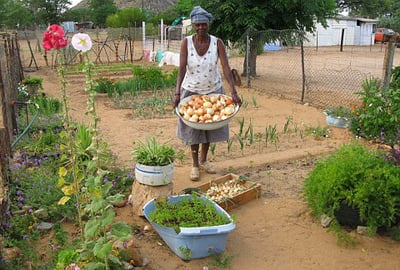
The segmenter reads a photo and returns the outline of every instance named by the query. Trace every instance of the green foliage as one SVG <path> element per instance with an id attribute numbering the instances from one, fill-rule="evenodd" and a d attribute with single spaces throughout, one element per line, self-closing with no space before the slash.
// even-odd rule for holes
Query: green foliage
<path id="1" fill-rule="evenodd" d="M 315 139 L 328 138 L 330 135 L 329 127 L 317 125 L 318 126 L 305 126 L 305 135 L 309 136 L 310 135 L 314 137 Z"/>
<path id="2" fill-rule="evenodd" d="M 106 78 L 100 78 L 96 80 L 95 81 L 95 91 L 98 93 L 107 93 L 108 97 L 112 97 L 112 95 L 115 90 L 115 88 L 114 81 L 110 79 Z"/>
<path id="3" fill-rule="evenodd" d="M 391 76 L 390 87 L 395 88 L 400 88 L 400 66 L 395 66 L 397 67 L 393 68 Z"/>
<path id="4" fill-rule="evenodd" d="M 314 1 L 310 0 L 291 2 L 286 1 L 283 3 L 279 0 L 265 2 L 265 1 L 239 1 L 231 0 L 222 2 L 212 1 L 203 1 L 199 1 L 203 8 L 212 12 L 214 19 L 212 23 L 211 32 L 225 40 L 238 41 L 249 28 L 260 30 L 275 29 L 302 29 L 311 30 L 315 27 L 314 20 L 325 23 L 327 17 L 334 14 L 336 6 L 334 0 L 322 0 Z"/>
<path id="5" fill-rule="evenodd" d="M 73 9 L 69 9 L 62 14 L 63 21 L 85 22 L 91 21 L 91 16 L 90 11 L 88 8 L 84 7 L 81 8 L 75 7 Z"/>
<path id="6" fill-rule="evenodd" d="M 135 65 L 132 70 L 134 78 L 115 82 L 112 90 L 108 90 L 108 95 L 113 97 L 115 105 L 120 108 L 134 108 L 136 116 L 148 118 L 156 115 L 165 115 L 167 106 L 171 103 L 171 89 L 176 85 L 177 69 L 175 69 L 169 73 L 163 72 L 161 68 L 155 67 L 144 68 L 143 66 Z"/>
<path id="7" fill-rule="evenodd" d="M 35 104 L 38 109 L 39 113 L 43 116 L 48 116 L 46 117 L 53 116 L 61 112 L 62 108 L 62 104 L 61 103 L 58 99 L 42 95 L 38 95 L 31 100 Z"/>
<path id="8" fill-rule="evenodd" d="M 327 157 L 319 159 L 315 167 L 307 177 L 304 184 L 304 195 L 314 215 L 320 217 L 325 214 L 333 218 L 335 211 L 339 209 L 341 203 L 344 203 L 350 207 L 360 210 L 360 217 L 361 221 L 366 223 L 371 233 L 376 232 L 377 228 L 389 228 L 395 225 L 396 219 L 400 217 L 399 199 L 400 193 L 400 168 L 387 161 L 381 151 L 377 150 L 372 150 L 357 142 L 353 142 L 340 148 Z"/>
<path id="9" fill-rule="evenodd" d="M 379 0 L 366 0 L 362 1 L 354 0 L 337 0 L 339 8 L 343 11 L 343 9 L 350 10 L 350 15 L 355 16 L 363 16 L 371 18 L 376 18 L 380 16 L 386 15 L 390 11 L 395 10 L 393 5 L 396 1 L 388 0 L 383 1 Z"/>
<path id="10" fill-rule="evenodd" d="M 326 112 L 327 115 L 338 117 L 342 117 L 350 119 L 353 117 L 353 112 L 350 108 L 342 106 L 338 106 L 340 107 L 335 107 L 326 109 L 324 112 Z"/>
<path id="11" fill-rule="evenodd" d="M 24 85 L 39 85 L 41 89 L 42 87 L 43 78 L 35 77 L 28 77 L 24 79 L 23 79 L 21 83 Z"/>
<path id="12" fill-rule="evenodd" d="M 78 259 L 79 255 L 80 254 L 76 251 L 74 250 L 70 250 L 66 249 L 68 250 L 63 250 L 60 252 L 59 252 L 57 260 L 57 265 L 55 266 L 55 270 L 63 270 L 67 268 L 65 267 L 73 263 Z"/>
<path id="13" fill-rule="evenodd" d="M 0 11 L 0 24 L 7 26 L 12 29 L 16 28 L 23 28 L 32 26 L 34 19 L 33 12 L 26 7 L 23 2 L 17 1 L 4 1 L 4 4 L 0 3 L 0 9 L 3 11 Z"/>
<path id="14" fill-rule="evenodd" d="M 24 150 L 24 153 L 34 156 L 40 157 L 41 156 L 57 153 L 57 148 L 60 144 L 65 143 L 65 141 L 61 133 L 54 132 L 48 131 L 50 132 L 35 132 L 26 137 L 21 140 L 19 144 L 19 148 Z"/>
<path id="15" fill-rule="evenodd" d="M 171 227 L 178 233 L 180 232 L 180 227 L 201 227 L 214 226 L 228 224 L 232 221 L 227 216 L 222 214 L 217 211 L 212 201 L 202 199 L 195 194 L 190 195 L 177 202 L 169 202 L 165 197 L 155 202 L 155 210 L 150 213 L 149 216 L 151 221 L 162 226 Z"/>
<path id="16" fill-rule="evenodd" d="M 152 166 L 163 166 L 168 165 L 172 163 L 176 157 L 175 150 L 171 147 L 167 146 L 166 144 L 162 144 L 157 141 L 156 137 L 148 137 L 145 142 L 143 141 L 138 141 L 134 142 L 133 159 L 138 163 L 143 165 Z"/>
<path id="17" fill-rule="evenodd" d="M 215 249 L 210 248 L 209 251 L 209 252 L 214 259 L 215 260 L 208 262 L 212 265 L 213 265 L 217 266 L 220 269 L 229 269 L 231 265 L 232 261 L 235 256 L 236 255 L 225 255 L 223 254 L 225 253 L 217 248 L 213 248 Z"/>
<path id="18" fill-rule="evenodd" d="M 96 25 L 103 26 L 105 26 L 107 16 L 114 14 L 117 10 L 117 8 L 113 0 L 90 0 L 88 1 L 89 5 L 89 8 L 91 13 L 91 17 L 93 21 Z"/>
<path id="19" fill-rule="evenodd" d="M 135 8 L 129 7 L 131 8 L 126 8 L 118 10 L 115 14 L 109 15 L 106 20 L 106 26 L 117 28 L 126 27 L 132 27 L 141 25 L 142 21 L 146 21 L 146 17 L 145 15 L 140 8 Z"/>
<path id="20" fill-rule="evenodd" d="M 363 82 L 363 92 L 358 93 L 361 97 L 362 104 L 359 107 L 355 108 L 354 114 L 355 116 L 352 120 L 350 127 L 351 132 L 356 136 L 360 136 L 369 140 L 379 141 L 392 146 L 398 142 L 398 131 L 400 124 L 400 88 L 382 88 L 380 80 L 373 78 L 372 79 L 368 79 Z"/>

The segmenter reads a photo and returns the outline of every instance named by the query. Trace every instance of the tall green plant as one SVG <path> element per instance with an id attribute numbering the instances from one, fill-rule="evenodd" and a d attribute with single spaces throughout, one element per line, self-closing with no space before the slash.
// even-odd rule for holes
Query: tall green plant
<path id="1" fill-rule="evenodd" d="M 120 194 L 110 195 L 110 191 L 112 187 L 112 182 L 103 182 L 104 177 L 110 172 L 103 170 L 101 142 L 99 138 L 98 129 L 99 118 L 97 114 L 95 99 L 96 93 L 92 76 L 94 64 L 88 59 L 86 51 L 80 52 L 87 58 L 83 70 L 86 75 L 86 84 L 85 91 L 88 95 L 87 106 L 87 114 L 89 114 L 91 120 L 88 128 L 81 127 L 75 136 L 76 140 L 70 139 L 69 147 L 70 159 L 74 160 L 69 167 L 65 166 L 60 168 L 59 173 L 62 189 L 64 196 L 58 203 L 65 204 L 73 194 L 77 199 L 77 206 L 82 232 L 82 240 L 80 243 L 78 262 L 86 262 L 85 269 L 104 269 L 108 270 L 117 267 L 122 267 L 122 263 L 118 257 L 113 254 L 112 250 L 113 244 L 117 241 L 125 241 L 131 237 L 131 228 L 123 222 L 114 222 L 115 213 L 112 204 L 121 201 L 124 195 Z M 92 44 L 88 35 L 81 34 L 79 45 Z M 64 178 L 70 174 L 71 182 L 67 183 Z M 88 221 L 83 223 L 82 215 L 88 216 Z"/>
<path id="2" fill-rule="evenodd" d="M 400 88 L 383 88 L 380 81 L 375 78 L 364 80 L 363 85 L 363 92 L 356 93 L 361 97 L 362 104 L 355 109 L 355 116 L 352 120 L 350 127 L 351 132 L 356 136 L 360 136 L 369 140 L 381 141 L 392 146 L 398 142 L 398 133 L 400 125 Z"/>

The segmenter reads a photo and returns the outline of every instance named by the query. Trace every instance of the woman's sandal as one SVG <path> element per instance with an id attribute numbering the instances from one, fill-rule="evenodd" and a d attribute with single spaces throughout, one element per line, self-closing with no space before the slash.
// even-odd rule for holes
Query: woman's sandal
<path id="1" fill-rule="evenodd" d="M 206 161 L 204 163 L 200 164 L 200 168 L 202 169 L 206 172 L 210 174 L 214 174 L 216 173 L 216 169 L 215 168 L 210 162 Z"/>
<path id="2" fill-rule="evenodd" d="M 200 176 L 199 168 L 197 167 L 192 167 L 190 175 L 190 179 L 193 181 L 195 181 L 199 180 Z"/>

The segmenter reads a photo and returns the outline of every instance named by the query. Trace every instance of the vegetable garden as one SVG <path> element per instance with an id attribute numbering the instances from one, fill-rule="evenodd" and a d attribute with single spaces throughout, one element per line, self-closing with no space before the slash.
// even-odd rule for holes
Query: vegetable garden
<path id="1" fill-rule="evenodd" d="M 162 259 L 152 255 L 150 250 L 154 249 L 172 261 L 173 267 L 180 265 L 184 270 L 186 265 L 167 254 L 165 246 L 159 245 L 157 236 L 145 230 L 141 219 L 126 220 L 118 218 L 123 210 L 129 212 L 128 197 L 133 180 L 130 161 L 131 147 L 128 143 L 152 133 L 176 148 L 186 150 L 174 137 L 176 118 L 172 113 L 171 100 L 176 71 L 163 69 L 141 62 L 136 65 L 114 65 L 107 67 L 97 67 L 86 61 L 79 69 L 73 68 L 57 71 L 48 69 L 49 75 L 43 82 L 43 92 L 29 97 L 29 103 L 17 107 L 17 122 L 18 132 L 12 141 L 29 128 L 14 146 L 14 158 L 9 168 L 9 180 L 10 208 L 2 242 L 10 257 L 3 256 L 2 267 L 48 269 L 128 269 L 142 266 L 149 269 L 172 269 L 167 264 L 162 268 Z M 232 172 L 248 177 L 263 184 L 263 193 L 261 198 L 237 210 L 238 230 L 228 246 L 228 254 L 215 254 L 209 259 L 191 262 L 189 268 L 200 269 L 204 266 L 223 269 L 229 265 L 233 270 L 250 266 L 245 258 L 248 250 L 239 250 L 238 243 L 247 243 L 242 235 L 251 228 L 243 223 L 250 213 L 260 211 L 272 219 L 269 213 L 263 212 L 260 202 L 267 204 L 282 203 L 286 201 L 273 201 L 274 194 L 293 203 L 284 193 L 299 196 L 305 174 L 300 176 L 290 191 L 277 188 L 279 181 L 267 181 L 268 174 L 276 176 L 280 167 L 275 164 L 280 154 L 298 150 L 297 162 L 292 156 L 280 160 L 280 165 L 286 164 L 289 176 L 296 178 L 303 167 L 310 171 L 318 154 L 330 152 L 349 139 L 348 135 L 337 139 L 344 132 L 326 127 L 322 112 L 317 109 L 298 104 L 292 104 L 278 117 L 276 112 L 279 108 L 265 101 L 274 99 L 269 96 L 249 89 L 240 88 L 244 103 L 231 125 L 231 140 L 211 147 L 211 155 L 221 174 Z M 395 123 L 395 119 L 388 116 L 398 114 L 396 107 L 384 107 L 387 117 L 379 129 L 371 130 L 381 115 L 364 115 L 363 107 L 358 110 L 358 117 L 362 117 L 365 125 L 352 127 L 364 138 L 368 132 L 377 143 L 385 139 L 380 132 L 386 127 L 385 123 Z M 190 168 L 189 159 L 177 163 L 179 171 L 175 178 L 175 192 L 179 191 L 194 184 L 188 180 L 186 168 Z M 382 103 L 371 90 L 365 93 L 365 104 L 381 107 Z M 269 221 L 256 224 L 252 233 L 259 233 L 266 239 L 270 236 L 263 228 Z M 384 132 L 390 140 L 390 146 L 396 147 L 395 135 L 389 131 Z M 321 230 L 311 217 L 305 223 L 315 230 Z M 146 254 L 138 254 L 134 246 L 141 244 Z M 41 239 L 47 239 L 45 247 L 38 245 Z M 111 109 L 121 113 L 108 116 Z M 39 251 L 42 247 L 46 250 L 46 257 Z M 255 246 L 262 247 L 263 243 L 255 241 Z M 337 246 L 332 252 L 341 254 Z M 125 152 L 114 154 L 116 148 Z M 109 129 L 119 129 L 119 132 L 109 132 Z M 117 143 L 124 136 L 129 138 Z M 371 85 L 379 89 L 379 83 Z M 208 181 L 209 175 L 201 180 Z M 115 73 L 123 74 L 119 78 Z M 288 181 L 282 176 L 282 182 Z M 391 92 L 391 97 L 398 97 Z M 291 268 L 287 265 L 281 269 Z M 53 76 L 53 82 L 48 81 Z"/>

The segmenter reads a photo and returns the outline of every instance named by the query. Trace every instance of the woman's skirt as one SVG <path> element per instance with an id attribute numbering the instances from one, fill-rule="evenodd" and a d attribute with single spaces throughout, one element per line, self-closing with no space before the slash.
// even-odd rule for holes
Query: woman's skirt
<path id="1" fill-rule="evenodd" d="M 225 141 L 229 140 L 229 126 L 227 125 L 218 129 L 214 130 L 202 130 L 194 129 L 188 126 L 180 119 L 178 119 L 177 133 L 177 137 L 181 139 L 184 145 L 191 145 L 196 144 L 211 143 Z M 196 94 L 192 92 L 182 89 L 181 100 L 186 97 Z M 223 88 L 221 88 L 216 91 L 209 94 L 223 94 Z"/>

